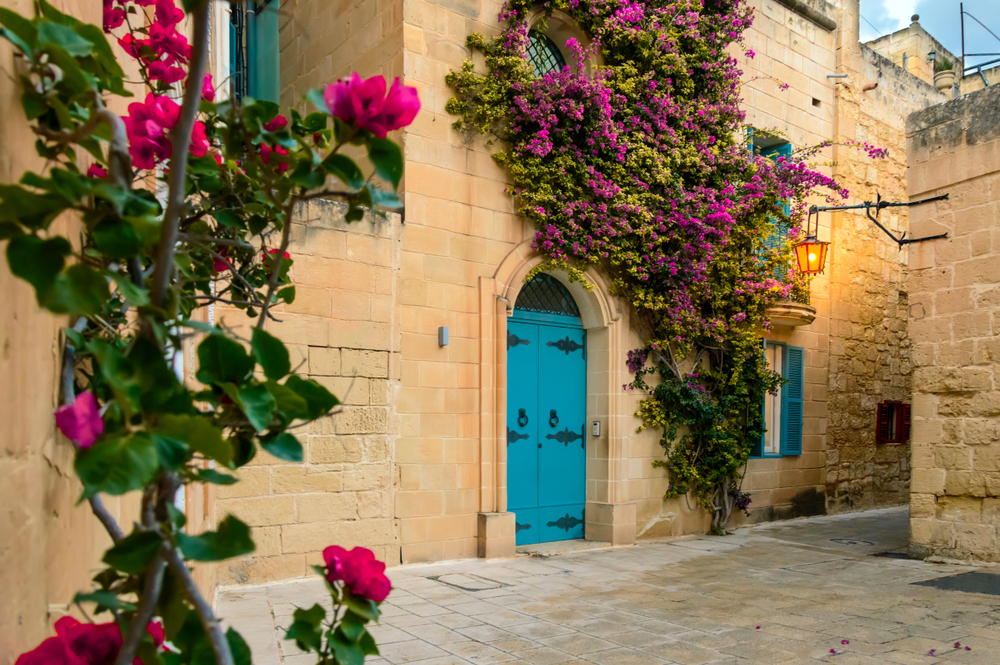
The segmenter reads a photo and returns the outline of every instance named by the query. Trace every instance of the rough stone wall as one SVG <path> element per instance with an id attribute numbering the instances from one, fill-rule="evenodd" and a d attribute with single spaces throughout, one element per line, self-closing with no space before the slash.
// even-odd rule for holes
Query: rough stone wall
<path id="1" fill-rule="evenodd" d="M 762 0 L 755 4 L 754 22 L 747 36 L 748 47 L 756 53 L 752 60 L 738 54 L 746 83 L 741 90 L 748 123 L 754 127 L 781 132 L 796 150 L 831 140 L 835 119 L 834 81 L 825 76 L 836 69 L 836 35 L 774 0 Z M 734 524 L 753 523 L 820 513 L 824 511 L 823 491 L 826 471 L 826 445 L 829 291 L 826 277 L 820 276 L 814 281 L 811 291 L 811 304 L 818 312 L 812 324 L 795 327 L 776 326 L 766 337 L 769 341 L 804 347 L 806 364 L 803 411 L 803 455 L 750 460 L 742 488 L 752 496 L 751 517 L 735 516 Z M 828 3 L 812 3 L 814 10 L 836 21 L 836 15 Z M 828 147 L 817 161 L 829 161 L 832 153 Z M 788 90 L 779 89 L 782 83 L 788 83 Z M 829 175 L 829 166 L 818 166 Z"/>
<path id="2" fill-rule="evenodd" d="M 910 401 L 910 345 L 907 334 L 906 249 L 901 250 L 860 211 L 823 213 L 831 225 L 828 265 L 831 301 L 830 330 L 829 419 L 827 429 L 826 509 L 831 513 L 905 503 L 908 495 L 909 442 L 876 444 L 876 406 L 885 400 Z M 834 142 L 864 141 L 889 150 L 887 159 L 874 160 L 852 146 L 836 145 L 834 177 L 850 191 L 850 198 L 836 204 L 850 205 L 876 199 L 877 194 L 890 201 L 906 201 L 904 114 L 942 96 L 932 87 L 856 41 L 857 17 L 846 5 L 842 15 L 843 38 L 837 72 L 849 75 L 837 83 L 837 120 Z M 906 208 L 883 210 L 879 221 L 898 237 L 909 229 Z"/>
<path id="3" fill-rule="evenodd" d="M 400 217 L 396 215 L 349 224 L 342 222 L 345 205 L 317 199 L 298 208 L 289 251 L 295 259 L 291 277 L 296 287 L 296 301 L 274 311 L 280 322 L 268 321 L 267 330 L 281 337 L 291 351 L 293 369 L 325 385 L 344 402 L 343 413 L 314 422 L 306 432 L 295 432 L 305 449 L 304 462 L 297 464 L 281 461 L 262 451 L 238 473 L 242 482 L 219 488 L 218 515 L 232 513 L 250 525 L 257 548 L 252 556 L 220 564 L 219 579 L 222 584 L 258 583 L 307 575 L 309 565 L 321 563 L 321 549 L 332 544 L 367 547 L 390 565 L 400 562 L 397 526 L 393 520 L 392 493 L 394 446 L 399 424 L 392 405 L 399 374 L 399 317 L 393 298 L 399 260 Z M 244 312 L 221 309 L 218 315 L 228 326 L 248 326 Z"/>
<path id="4" fill-rule="evenodd" d="M 908 116 L 909 194 L 913 201 L 948 193 L 950 199 L 914 208 L 912 228 L 915 235 L 947 233 L 949 238 L 921 244 L 910 262 L 910 331 L 914 343 L 913 470 L 911 505 L 911 555 L 1000 561 L 997 530 L 1000 523 L 1000 395 L 995 374 L 1000 351 L 996 335 L 1000 328 L 1000 128 L 1000 88 L 992 87 Z"/>

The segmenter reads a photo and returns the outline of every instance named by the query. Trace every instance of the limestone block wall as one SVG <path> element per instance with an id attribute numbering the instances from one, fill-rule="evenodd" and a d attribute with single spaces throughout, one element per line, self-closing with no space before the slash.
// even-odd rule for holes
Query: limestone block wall
<path id="1" fill-rule="evenodd" d="M 913 409 L 913 472 L 911 510 L 911 555 L 1000 561 L 997 538 L 1000 521 L 1000 394 L 995 373 L 1000 352 L 996 337 L 1000 328 L 1000 127 L 995 120 L 1000 112 L 1000 88 L 991 87 L 908 116 L 909 193 L 912 201 L 948 193 L 950 199 L 912 209 L 912 230 L 918 236 L 947 233 L 949 238 L 920 244 L 911 259 L 909 315 L 914 348 Z"/>
<path id="2" fill-rule="evenodd" d="M 393 299 L 399 260 L 400 216 L 343 223 L 344 205 L 317 199 L 301 206 L 296 215 L 289 252 L 295 260 L 291 276 L 296 288 L 296 301 L 274 311 L 280 322 L 269 321 L 266 330 L 281 337 L 292 353 L 292 369 L 327 386 L 344 404 L 342 413 L 313 423 L 308 431 L 294 432 L 306 450 L 302 464 L 283 462 L 262 451 L 238 473 L 242 482 L 218 488 L 217 515 L 232 513 L 250 525 L 257 549 L 252 556 L 221 563 L 218 577 L 222 584 L 258 583 L 307 575 L 309 565 L 321 563 L 320 552 L 330 544 L 371 548 L 378 558 L 392 564 L 400 562 L 399 545 L 392 507 L 395 439 L 399 429 L 393 399 L 399 380 L 399 310 Z M 230 309 L 217 312 L 223 324 L 248 326 L 245 313 Z"/>

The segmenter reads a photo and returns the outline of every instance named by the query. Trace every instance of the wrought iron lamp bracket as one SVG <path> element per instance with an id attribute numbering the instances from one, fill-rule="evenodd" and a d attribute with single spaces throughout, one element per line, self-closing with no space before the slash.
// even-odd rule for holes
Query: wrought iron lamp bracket
<path id="1" fill-rule="evenodd" d="M 941 200 L 949 199 L 949 193 L 939 196 L 912 202 L 895 203 L 881 200 L 881 196 L 877 195 L 877 202 L 866 201 L 862 204 L 847 206 L 811 206 L 808 211 L 806 231 L 808 237 L 815 238 L 816 233 L 812 231 L 812 216 L 816 214 L 816 231 L 818 231 L 818 216 L 820 212 L 828 211 L 857 210 L 863 209 L 870 220 L 896 243 L 900 249 L 905 245 L 932 240 L 947 238 L 947 233 L 919 238 L 906 238 L 905 232 L 898 238 L 879 222 L 878 218 L 882 209 L 893 207 L 908 207 Z M 875 210 L 875 215 L 870 211 Z"/>

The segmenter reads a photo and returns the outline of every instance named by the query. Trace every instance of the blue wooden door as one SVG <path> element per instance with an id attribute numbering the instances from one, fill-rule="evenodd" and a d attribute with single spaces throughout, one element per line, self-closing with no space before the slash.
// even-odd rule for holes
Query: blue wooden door
<path id="1" fill-rule="evenodd" d="M 514 315 L 508 322 L 508 387 L 507 394 L 508 510 L 516 513 L 517 545 L 581 538 L 584 534 L 586 459 L 586 339 L 576 304 L 562 285 L 552 277 L 542 274 L 526 284 L 518 300 Z"/>

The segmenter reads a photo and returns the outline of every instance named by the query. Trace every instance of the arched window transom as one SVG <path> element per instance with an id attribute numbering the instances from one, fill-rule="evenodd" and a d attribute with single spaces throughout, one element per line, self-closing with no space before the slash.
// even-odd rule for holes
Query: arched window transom
<path id="1" fill-rule="evenodd" d="M 517 296 L 515 310 L 577 317 L 581 316 L 578 306 L 567 288 L 555 278 L 545 273 L 540 273 L 525 284 Z"/>
<path id="2" fill-rule="evenodd" d="M 555 42 L 543 33 L 536 30 L 530 30 L 528 35 L 529 41 L 527 52 L 527 57 L 534 69 L 535 76 L 540 77 L 552 71 L 561 71 L 566 65 L 565 59 Z"/>

